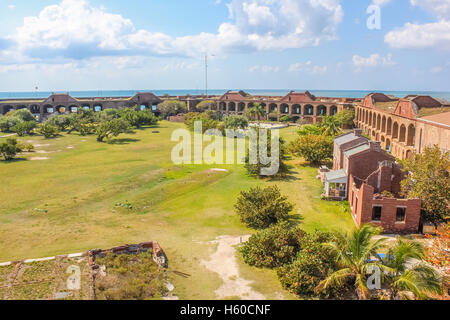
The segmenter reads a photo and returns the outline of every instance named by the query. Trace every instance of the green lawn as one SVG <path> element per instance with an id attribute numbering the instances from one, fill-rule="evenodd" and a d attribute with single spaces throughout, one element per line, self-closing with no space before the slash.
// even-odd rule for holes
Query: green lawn
<path id="1" fill-rule="evenodd" d="M 215 299 L 214 290 L 220 286 L 221 280 L 216 273 L 209 271 L 200 265 L 200 261 L 207 258 L 216 248 L 207 242 L 223 235 L 245 235 L 253 232 L 242 225 L 233 210 L 233 206 L 240 191 L 258 185 L 277 184 L 296 206 L 294 214 L 300 214 L 300 222 L 306 231 L 320 230 L 350 230 L 353 226 L 353 221 L 343 204 L 319 200 L 323 185 L 316 179 L 317 169 L 305 166 L 299 161 L 291 160 L 292 172 L 290 179 L 279 181 L 259 180 L 246 176 L 244 168 L 238 165 L 200 165 L 176 166 L 170 161 L 171 150 L 175 143 L 169 140 L 174 129 L 185 128 L 183 124 L 162 122 L 157 134 L 151 132 L 156 129 L 136 130 L 135 134 L 122 135 L 112 144 L 97 143 L 94 136 L 65 135 L 49 140 L 37 136 L 21 138 L 36 145 L 36 152 L 19 156 L 25 159 L 7 163 L 0 161 L 1 193 L 0 224 L 0 262 L 28 258 L 35 258 L 145 241 L 158 240 L 168 256 L 170 269 L 191 274 L 190 279 L 172 276 L 179 298 L 202 299 Z M 247 279 L 254 280 L 253 287 L 270 298 L 275 298 L 273 292 L 281 290 L 274 272 L 257 270 L 246 266 L 240 261 L 240 269 Z M 293 139 L 293 128 L 282 129 L 282 134 L 288 141 Z M 117 203 L 132 203 L 133 209 L 115 207 Z M 211 172 L 210 168 L 226 168 L 229 172 Z M 32 162 L 31 158 L 49 158 Z"/>

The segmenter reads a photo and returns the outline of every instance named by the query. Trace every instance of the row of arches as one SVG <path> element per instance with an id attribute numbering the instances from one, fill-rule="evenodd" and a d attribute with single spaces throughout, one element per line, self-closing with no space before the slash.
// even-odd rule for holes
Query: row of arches
<path id="1" fill-rule="evenodd" d="M 288 115 L 289 114 L 293 115 L 314 116 L 320 116 L 333 115 L 337 114 L 338 110 L 337 106 L 328 106 L 323 105 L 315 106 L 309 104 L 302 106 L 299 104 L 291 104 L 281 103 L 283 104 L 271 103 L 268 104 L 264 103 L 260 103 L 261 106 L 266 109 L 266 113 L 269 114 L 275 113 Z M 254 106 L 254 103 L 234 102 L 219 102 L 219 110 L 225 112 L 235 112 L 242 113 Z"/>
<path id="2" fill-rule="evenodd" d="M 53 106 L 55 105 L 46 104 L 48 105 L 39 105 L 23 106 L 25 105 L 14 106 L 10 105 L 2 106 L 1 111 L 3 115 L 13 110 L 27 109 L 33 114 L 37 115 L 42 113 L 43 114 L 52 114 L 56 113 L 59 114 L 72 113 L 76 113 L 81 108 L 85 110 L 92 110 L 96 112 L 99 112 L 103 110 L 103 106 L 100 104 L 96 104 L 92 106 L 90 105 L 71 105 L 67 106 L 63 105 L 59 105 Z"/>
<path id="3" fill-rule="evenodd" d="M 356 119 L 360 126 L 363 125 L 368 128 L 372 130 L 371 134 L 372 138 L 376 138 L 376 132 L 389 136 L 393 139 L 395 139 L 402 143 L 406 144 L 408 146 L 415 146 L 416 129 L 413 123 L 405 124 L 398 121 L 394 118 L 388 115 L 382 114 L 369 110 L 358 108 L 357 110 Z M 376 140 L 380 141 L 379 139 Z"/>

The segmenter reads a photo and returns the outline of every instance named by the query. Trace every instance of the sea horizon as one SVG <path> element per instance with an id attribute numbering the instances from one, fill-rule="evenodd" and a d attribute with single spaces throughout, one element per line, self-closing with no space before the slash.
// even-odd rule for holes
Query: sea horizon
<path id="1" fill-rule="evenodd" d="M 59 91 L 12 91 L 0 92 L 0 100 L 8 99 L 37 98 L 47 98 L 53 93 L 68 93 L 72 96 L 81 98 L 90 97 L 126 97 L 135 95 L 138 92 L 152 92 L 158 96 L 170 95 L 171 96 L 182 96 L 187 94 L 194 95 L 201 95 L 205 93 L 205 90 L 191 89 L 169 89 L 163 90 L 141 89 L 134 89 L 132 90 L 75 90 L 69 91 L 65 90 Z M 409 95 L 428 95 L 446 100 L 450 100 L 450 91 L 395 91 L 370 90 L 308 90 L 314 95 L 321 97 L 352 98 L 363 98 L 373 92 L 380 92 L 400 98 Z M 242 90 L 252 95 L 271 96 L 283 96 L 291 91 L 300 92 L 306 91 L 308 89 L 232 89 L 235 90 Z M 212 89 L 207 91 L 209 96 L 222 95 L 230 89 Z"/>

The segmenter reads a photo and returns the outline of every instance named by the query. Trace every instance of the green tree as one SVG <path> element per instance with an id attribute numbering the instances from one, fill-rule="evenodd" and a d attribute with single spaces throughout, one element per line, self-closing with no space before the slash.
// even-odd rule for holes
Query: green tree
<path id="1" fill-rule="evenodd" d="M 252 107 L 248 109 L 247 113 L 252 119 L 256 119 L 258 122 L 262 121 L 260 120 L 266 116 L 266 110 L 261 104 L 257 103 L 255 103 Z"/>
<path id="2" fill-rule="evenodd" d="M 183 114 L 188 112 L 188 110 L 185 102 L 176 100 L 166 100 L 164 101 L 158 105 L 158 110 L 160 111 L 162 119 L 167 119 L 168 117 L 177 115 L 178 114 L 183 113 Z"/>
<path id="3" fill-rule="evenodd" d="M 269 168 L 272 164 L 265 164 L 261 163 L 260 152 L 266 152 L 262 149 L 261 151 L 259 137 L 260 133 L 257 129 L 256 145 L 250 145 L 249 149 L 247 150 L 244 167 L 249 175 L 261 178 L 266 176 L 261 175 L 262 169 L 265 168 Z M 278 171 L 276 175 L 281 176 L 285 175 L 289 170 L 284 160 L 288 159 L 286 153 L 286 147 L 284 139 L 281 136 L 279 139 L 279 157 L 278 161 L 279 165 Z M 271 130 L 267 130 L 267 156 L 272 157 Z M 253 151 L 256 155 L 256 163 L 250 163 L 250 155 Z"/>
<path id="4" fill-rule="evenodd" d="M 355 111 L 350 109 L 345 109 L 338 113 L 334 116 L 340 125 L 341 126 L 353 126 L 354 124 L 355 115 Z"/>
<path id="5" fill-rule="evenodd" d="M 247 117 L 238 115 L 232 115 L 224 118 L 224 124 L 226 129 L 231 129 L 235 130 L 240 129 L 244 129 L 248 128 L 248 123 L 249 125 L 248 119 Z"/>
<path id="6" fill-rule="evenodd" d="M 187 114 L 186 113 L 184 122 L 192 132 L 195 128 L 195 122 L 199 121 L 200 122 L 202 123 L 202 129 L 203 133 L 210 129 L 217 129 L 219 126 L 220 122 L 211 118 L 211 116 L 207 113 L 203 113 L 191 112 Z"/>
<path id="7" fill-rule="evenodd" d="M 408 299 L 409 293 L 413 293 L 417 299 L 428 299 L 433 295 L 441 295 L 443 291 L 442 288 L 442 279 L 436 270 L 428 265 L 424 262 L 425 256 L 425 249 L 423 245 L 416 241 L 398 238 L 394 247 L 389 250 L 383 261 L 383 270 L 385 275 L 384 279 L 387 283 L 390 289 L 392 299 Z"/>
<path id="8" fill-rule="evenodd" d="M 261 268 L 276 268 L 289 263 L 295 258 L 298 251 L 300 250 L 302 238 L 307 234 L 298 227 L 291 228 L 289 223 L 284 221 L 270 227 L 270 228 L 262 230 L 251 236 L 249 239 L 239 250 L 242 255 L 244 260 L 247 264 Z"/>
<path id="9" fill-rule="evenodd" d="M 297 133 L 299 136 L 316 135 L 321 135 L 322 133 L 322 129 L 317 125 L 302 125 L 298 131 L 297 129 Z"/>
<path id="10" fill-rule="evenodd" d="M 54 115 L 49 118 L 48 119 L 45 123 L 48 123 L 49 125 L 56 126 L 60 131 L 64 131 L 70 126 L 71 122 L 71 116 L 69 115 Z"/>
<path id="11" fill-rule="evenodd" d="M 211 100 L 204 100 L 206 101 L 202 101 L 195 106 L 194 110 L 198 112 L 202 112 L 209 111 L 209 110 L 213 111 L 217 109 L 217 105 L 215 101 Z"/>
<path id="12" fill-rule="evenodd" d="M 359 228 L 354 230 L 351 234 L 346 234 L 338 233 L 335 240 L 325 246 L 331 249 L 336 255 L 336 271 L 330 275 L 317 286 L 316 292 L 320 292 L 331 287 L 339 287 L 346 286 L 348 282 L 353 283 L 353 287 L 359 299 L 369 299 L 371 295 L 367 285 L 367 276 L 369 266 L 381 267 L 381 261 L 372 261 L 372 257 L 378 257 L 378 253 L 384 246 L 384 239 L 373 240 L 373 236 L 379 234 L 380 230 L 369 225 L 364 225 Z"/>
<path id="13" fill-rule="evenodd" d="M 436 226 L 449 220 L 450 194 L 450 176 L 449 172 L 450 164 L 450 152 L 442 153 L 438 146 L 429 148 L 425 148 L 423 154 L 415 154 L 407 160 L 400 161 L 404 168 L 409 174 L 406 179 L 402 181 L 402 189 L 407 198 L 420 198 L 422 201 L 422 220 L 432 223 Z"/>
<path id="14" fill-rule="evenodd" d="M 59 127 L 51 124 L 52 123 L 47 122 L 43 122 L 45 123 L 40 124 L 37 131 L 38 131 L 38 133 L 42 135 L 46 138 L 48 139 L 51 138 L 58 136 L 58 135 L 60 131 Z"/>
<path id="15" fill-rule="evenodd" d="M 113 120 L 102 122 L 97 128 L 96 133 L 97 137 L 97 141 L 102 142 L 106 139 L 106 140 L 110 141 L 111 138 L 117 136 L 122 133 L 126 133 L 130 132 L 130 125 L 126 120 L 122 119 L 113 119 Z"/>
<path id="16" fill-rule="evenodd" d="M 318 165 L 328 160 L 332 159 L 333 155 L 334 142 L 332 137 L 321 135 L 311 135 L 301 136 L 290 144 L 289 147 L 290 151 L 295 155 L 302 157 L 309 162 L 314 165 Z"/>
<path id="17" fill-rule="evenodd" d="M 17 109 L 19 110 L 14 110 L 7 113 L 6 116 L 9 117 L 16 117 L 22 121 L 32 121 L 36 122 L 36 119 L 30 111 L 26 109 Z"/>
<path id="18" fill-rule="evenodd" d="M 327 278 L 329 272 L 333 270 L 336 266 L 335 260 L 337 255 L 331 249 L 324 246 L 324 244 L 332 240 L 333 236 L 330 234 L 317 231 L 312 234 L 306 234 L 300 241 L 301 248 L 298 252 L 292 263 L 283 265 L 277 271 L 278 277 L 283 287 L 294 294 L 302 297 L 337 298 L 347 288 L 342 289 L 329 287 L 325 290 L 316 293 L 315 289 L 323 280 Z"/>
<path id="19" fill-rule="evenodd" d="M 36 127 L 37 124 L 36 121 L 21 121 L 17 123 L 10 129 L 14 132 L 19 136 L 21 137 L 26 135 L 30 135 Z"/>
<path id="20" fill-rule="evenodd" d="M 293 204 L 288 201 L 286 197 L 281 195 L 279 188 L 277 186 L 273 186 L 262 189 L 259 187 L 253 188 L 248 191 L 242 191 L 239 196 L 235 205 L 235 209 L 241 220 L 244 223 L 248 226 L 255 229 L 263 229 L 282 221 L 288 220 L 289 214 L 294 208 Z"/>
<path id="21" fill-rule="evenodd" d="M 280 118 L 280 122 L 287 123 L 288 123 L 292 121 L 292 118 L 290 116 L 286 115 L 285 115 Z"/>
<path id="22" fill-rule="evenodd" d="M 334 116 L 323 116 L 322 121 L 319 126 L 321 130 L 322 135 L 334 137 L 338 135 L 342 132 L 340 128 L 341 124 Z"/>
<path id="23" fill-rule="evenodd" d="M 12 160 L 16 155 L 18 153 L 22 151 L 16 139 L 12 138 L 7 138 L 5 142 L 1 143 L 0 144 L 0 153 L 2 157 L 6 160 Z"/>

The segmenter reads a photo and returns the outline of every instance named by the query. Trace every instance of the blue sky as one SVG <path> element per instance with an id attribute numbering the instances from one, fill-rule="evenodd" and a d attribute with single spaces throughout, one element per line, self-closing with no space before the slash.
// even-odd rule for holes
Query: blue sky
<path id="1" fill-rule="evenodd" d="M 170 89 L 204 89 L 204 53 L 209 51 L 209 87 L 217 89 L 237 88 L 256 89 L 369 90 L 415 90 L 450 91 L 450 0 L 198 0 L 192 1 L 170 0 L 77 0 L 49 1 L 1 0 L 0 5 L 0 91 L 32 91 L 36 85 L 42 91 L 61 90 Z M 379 29 L 368 29 L 367 20 L 372 16 L 366 12 L 370 5 L 376 5 L 381 15 Z"/>

